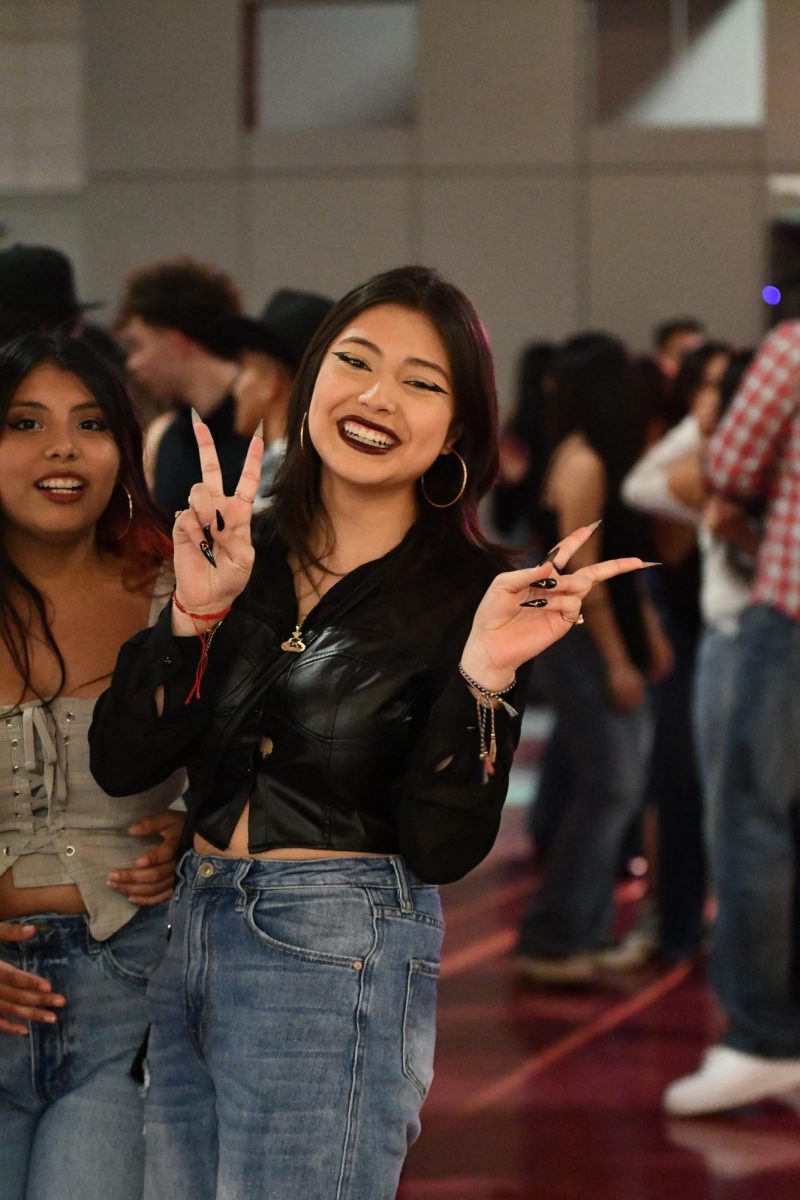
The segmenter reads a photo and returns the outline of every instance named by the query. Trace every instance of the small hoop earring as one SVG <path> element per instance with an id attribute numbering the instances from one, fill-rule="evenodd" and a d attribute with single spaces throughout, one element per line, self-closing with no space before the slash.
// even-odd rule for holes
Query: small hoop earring
<path id="1" fill-rule="evenodd" d="M 302 417 L 299 435 L 299 439 L 301 451 L 305 454 L 305 449 L 304 434 L 307 416 L 307 412 L 304 412 Z"/>
<path id="2" fill-rule="evenodd" d="M 457 504 L 464 494 L 468 480 L 468 471 L 467 466 L 462 456 L 455 449 L 451 449 L 449 453 L 455 455 L 459 462 L 462 470 L 462 478 L 461 485 L 455 497 L 450 501 L 444 504 L 435 502 L 429 497 L 425 487 L 425 479 L 424 474 L 420 479 L 420 484 L 421 490 L 425 499 L 430 506 L 439 509 L 446 509 Z"/>
<path id="3" fill-rule="evenodd" d="M 122 533 L 116 536 L 115 541 L 122 542 L 129 532 L 132 524 L 134 512 L 133 500 L 132 495 L 127 486 L 118 481 L 116 485 L 122 488 L 126 496 L 128 505 L 128 519 L 125 527 Z"/>

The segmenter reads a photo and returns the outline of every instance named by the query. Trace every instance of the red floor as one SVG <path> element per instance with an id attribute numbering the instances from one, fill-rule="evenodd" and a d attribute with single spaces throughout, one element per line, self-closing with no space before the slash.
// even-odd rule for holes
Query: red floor
<path id="1" fill-rule="evenodd" d="M 719 1022 L 701 969 L 653 967 L 632 976 L 609 976 L 603 987 L 589 992 L 537 991 L 515 983 L 507 963 L 516 923 L 533 886 L 520 809 L 508 809 L 498 845 L 488 861 L 464 881 L 443 890 L 448 927 L 441 983 L 436 1077 L 423 1112 L 423 1133 L 410 1153 L 399 1194 L 401 1200 L 796 1200 L 800 1193 L 800 1117 L 787 1107 L 767 1103 L 724 1118 L 683 1121 L 665 1119 L 659 1111 L 659 1097 L 666 1083 L 694 1067 Z"/>

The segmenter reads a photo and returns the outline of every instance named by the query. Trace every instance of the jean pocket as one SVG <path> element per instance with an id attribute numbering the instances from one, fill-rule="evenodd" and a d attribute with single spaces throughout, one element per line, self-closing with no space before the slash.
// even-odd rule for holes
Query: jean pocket
<path id="1" fill-rule="evenodd" d="M 417 1089 L 424 1101 L 433 1077 L 437 992 L 440 964 L 418 959 L 411 959 L 408 968 L 403 1025 L 403 1073 Z"/>
<path id="2" fill-rule="evenodd" d="M 246 927 L 268 948 L 304 961 L 359 969 L 374 944 L 374 931 L 372 907 L 364 891 L 327 886 L 318 888 L 308 887 L 297 889 L 270 888 L 256 891 L 244 913 Z"/>
<path id="3" fill-rule="evenodd" d="M 160 963 L 166 949 L 166 905 L 160 905 L 156 908 L 140 911 L 121 929 L 106 940 L 99 943 L 101 961 L 107 973 L 117 980 L 143 989 Z"/>

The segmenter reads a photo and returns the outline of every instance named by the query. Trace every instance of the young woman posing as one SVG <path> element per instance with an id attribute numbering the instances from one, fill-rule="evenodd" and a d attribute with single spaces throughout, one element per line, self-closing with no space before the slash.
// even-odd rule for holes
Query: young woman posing
<path id="1" fill-rule="evenodd" d="M 513 708 L 515 670 L 570 630 L 594 581 L 642 567 L 640 559 L 621 559 L 560 577 L 552 563 L 511 573 L 480 532 L 475 509 L 496 471 L 496 402 L 489 344 L 476 314 L 461 293 L 425 268 L 406 268 L 379 275 L 348 294 L 322 323 L 301 366 L 290 411 L 288 448 L 271 509 L 250 526 L 263 443 L 254 437 L 236 493 L 225 496 L 210 432 L 196 424 L 204 476 L 174 524 L 176 588 L 172 610 L 123 648 L 110 689 L 98 703 L 91 736 L 93 773 L 113 793 L 152 785 L 182 763 L 188 765 L 194 849 L 183 859 L 172 907 L 170 948 L 148 991 L 152 1015 L 146 1194 L 151 1200 L 278 1197 L 282 1200 L 390 1200 L 432 1076 L 436 986 L 443 924 L 436 884 L 458 878 L 484 858 L 495 838 L 520 722 Z M 592 532 L 587 527 L 564 539 L 552 558 L 560 568 Z"/>
<path id="2" fill-rule="evenodd" d="M 90 777 L 86 739 L 95 698 L 107 684 L 119 647 L 163 606 L 171 590 L 170 541 L 147 494 L 141 467 L 141 433 L 134 408 L 111 367 L 74 339 L 29 334 L 0 349 L 0 998 L 0 1175 L 4 1200 L 140 1198 L 143 1168 L 142 1103 L 129 1070 L 147 1025 L 143 986 L 164 951 L 164 901 L 171 892 L 182 815 L 166 810 L 182 791 L 182 772 L 120 802 L 105 795 Z"/>

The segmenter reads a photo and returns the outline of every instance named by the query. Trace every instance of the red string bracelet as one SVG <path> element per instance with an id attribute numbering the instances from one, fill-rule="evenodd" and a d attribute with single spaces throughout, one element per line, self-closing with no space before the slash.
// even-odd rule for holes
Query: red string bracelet
<path id="1" fill-rule="evenodd" d="M 178 610 L 191 619 L 195 632 L 201 643 L 201 651 L 194 682 L 192 687 L 183 704 L 189 704 L 193 698 L 201 698 L 201 683 L 206 671 L 208 663 L 208 652 L 213 637 L 221 622 L 231 611 L 231 606 L 219 612 L 199 614 L 187 610 L 179 601 L 174 590 L 171 598 Z M 196 621 L 215 621 L 216 623 L 211 630 L 198 628 Z"/>

